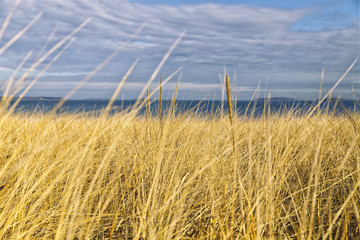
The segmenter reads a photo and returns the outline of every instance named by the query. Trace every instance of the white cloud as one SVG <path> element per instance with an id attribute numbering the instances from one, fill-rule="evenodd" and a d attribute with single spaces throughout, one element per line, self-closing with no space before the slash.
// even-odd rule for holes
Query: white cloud
<path id="1" fill-rule="evenodd" d="M 165 65 L 163 71 L 168 74 L 180 66 L 184 66 L 184 80 L 179 87 L 184 91 L 219 92 L 217 75 L 226 66 L 231 71 L 238 70 L 238 81 L 253 87 L 261 79 L 269 79 L 269 87 L 276 88 L 280 85 L 299 89 L 304 85 L 318 86 L 323 61 L 327 61 L 326 81 L 332 82 L 337 80 L 358 54 L 358 28 L 347 28 L 334 30 L 306 32 L 291 30 L 291 26 L 311 13 L 314 9 L 295 9 L 291 10 L 237 5 L 228 6 L 213 4 L 185 5 L 174 6 L 162 5 L 145 5 L 123 1 L 94 1 L 28 0 L 21 3 L 4 37 L 0 42 L 0 47 L 21 29 L 34 16 L 40 11 L 44 11 L 44 16 L 33 28 L 0 57 L 0 66 L 14 70 L 28 50 L 35 49 L 35 56 L 55 26 L 59 24 L 58 30 L 48 47 L 53 45 L 87 18 L 93 17 L 92 21 L 86 28 L 76 35 L 77 39 L 41 80 L 53 83 L 57 81 L 60 85 L 65 81 L 79 81 L 81 77 L 90 71 L 120 45 L 124 43 L 143 22 L 148 23 L 144 31 L 106 67 L 94 77 L 93 81 L 104 87 L 113 87 L 102 83 L 102 78 L 106 76 L 108 82 L 117 82 L 136 58 L 140 56 L 140 61 L 129 80 L 144 84 L 169 47 L 184 28 L 188 30 L 186 36 Z M 1 1 L 0 24 L 12 6 L 13 0 Z M 360 76 L 358 72 L 347 81 L 351 81 Z"/>
<path id="2" fill-rule="evenodd" d="M 5 72 L 10 73 L 14 71 L 14 69 L 7 67 L 1 67 L 0 65 L 0 72 Z"/>

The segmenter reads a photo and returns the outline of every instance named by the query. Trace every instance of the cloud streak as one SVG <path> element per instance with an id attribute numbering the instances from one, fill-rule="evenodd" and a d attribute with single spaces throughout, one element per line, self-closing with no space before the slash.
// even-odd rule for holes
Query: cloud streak
<path id="1" fill-rule="evenodd" d="M 41 10 L 45 13 L 37 24 L 24 35 L 21 39 L 5 52 L 0 60 L 0 82 L 6 81 L 4 72 L 1 68 L 14 70 L 26 53 L 32 49 L 39 51 L 53 29 L 59 23 L 58 29 L 48 47 L 53 45 L 87 18 L 92 17 L 93 21 L 83 30 L 76 35 L 77 40 L 36 84 L 51 85 L 80 81 L 82 74 L 90 71 L 130 37 L 142 23 L 147 22 L 147 28 L 109 64 L 90 81 L 111 93 L 112 88 L 108 83 L 116 84 L 137 57 L 140 57 L 140 62 L 129 79 L 129 83 L 143 86 L 168 49 L 183 29 L 187 29 L 186 35 L 162 69 L 165 75 L 169 75 L 178 67 L 183 66 L 182 92 L 186 98 L 202 98 L 206 96 L 221 96 L 218 77 L 218 73 L 222 73 L 225 65 L 229 72 L 237 71 L 239 84 L 254 88 L 260 79 L 268 80 L 268 88 L 279 89 L 290 88 L 305 97 L 316 97 L 316 95 L 304 90 L 304 85 L 316 89 L 319 84 L 320 75 L 323 62 L 327 62 L 325 81 L 330 85 L 338 79 L 359 53 L 359 33 L 358 26 L 347 26 L 340 28 L 307 32 L 292 27 L 314 13 L 312 8 L 285 9 L 239 5 L 228 6 L 219 4 L 178 5 L 172 6 L 162 4 L 144 5 L 138 3 L 122 1 L 62 1 L 58 0 L 48 1 L 27 0 L 21 3 L 1 41 L 0 47 Z M 12 7 L 13 1 L 5 0 L 0 3 L 0 25 Z M 352 82 L 360 77 L 359 63 L 354 70 L 339 88 L 345 90 L 347 82 Z M 84 91 L 79 92 L 77 98 L 87 98 L 89 94 L 98 94 L 86 83 Z M 135 98 L 137 93 L 134 88 L 124 88 L 125 98 Z M 47 92 L 39 88 L 29 94 L 54 95 L 56 91 Z M 57 93 L 61 95 L 66 89 Z M 110 97 L 104 93 L 103 97 Z"/>

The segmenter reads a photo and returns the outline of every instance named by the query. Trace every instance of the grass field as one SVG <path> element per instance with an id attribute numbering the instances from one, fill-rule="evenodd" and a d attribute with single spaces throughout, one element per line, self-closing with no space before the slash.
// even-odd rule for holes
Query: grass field
<path id="1" fill-rule="evenodd" d="M 97 117 L 77 115 L 15 114 L 2 114 L 0 118 L 0 182 L 0 239 L 7 239 L 173 239 L 195 238 L 200 239 L 263 239 L 276 238 L 315 239 L 359 239 L 360 217 L 360 119 L 358 113 L 347 116 L 333 116 L 329 114 L 315 114 L 311 116 L 298 116 L 290 112 L 281 116 L 277 115 L 255 118 L 234 117 L 232 126 L 227 116 L 216 120 L 199 117 L 194 114 L 185 114 L 175 117 L 155 118 L 136 117 L 132 115 L 118 114 L 108 117 Z"/>
<path id="2" fill-rule="evenodd" d="M 294 109 L 280 115 L 275 113 L 254 117 L 237 116 L 231 111 L 208 117 L 189 112 L 174 116 L 174 105 L 164 117 L 152 116 L 138 116 L 136 110 L 110 115 L 111 106 L 138 60 L 129 69 L 120 83 L 103 115 L 71 114 L 55 114 L 65 100 L 70 98 L 80 87 L 106 65 L 119 52 L 121 47 L 103 61 L 71 90 L 51 113 L 14 113 L 14 108 L 8 108 L 9 98 L 21 94 L 15 105 L 21 100 L 41 76 L 73 41 L 72 37 L 91 20 L 87 20 L 48 50 L 38 59 L 15 81 L 15 76 L 30 56 L 30 51 L 5 84 L 0 109 L 0 239 L 251 239 L 360 239 L 360 112 L 342 114 L 326 113 L 315 107 L 311 113 L 299 115 Z M 22 36 L 41 17 L 39 13 L 27 26 L 0 48 L 0 55 Z M 148 81 L 149 85 L 155 79 L 164 63 L 186 32 L 183 32 L 170 48 Z M 0 29 L 0 40 L 6 28 L 19 1 L 15 5 Z M 150 89 L 145 87 L 139 99 L 147 93 L 147 102 L 142 102 L 142 106 L 150 106 Z M 327 98 L 355 64 L 356 60 L 323 99 Z M 41 66 L 39 74 L 29 82 L 29 73 Z M 226 81 L 228 103 L 231 110 L 230 81 Z M 179 69 L 162 82 L 166 82 L 178 73 Z"/>

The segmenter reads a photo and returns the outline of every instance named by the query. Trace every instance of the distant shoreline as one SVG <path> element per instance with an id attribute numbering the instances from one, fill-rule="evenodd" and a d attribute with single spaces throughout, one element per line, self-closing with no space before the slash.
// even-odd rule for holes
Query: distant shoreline
<path id="1" fill-rule="evenodd" d="M 61 100 L 65 98 L 59 97 L 23 97 L 22 100 L 32 100 L 36 101 L 47 100 Z M 12 97 L 12 100 L 16 100 L 20 98 L 21 97 Z M 1 99 L 4 97 L 0 96 Z"/>
<path id="2" fill-rule="evenodd" d="M 272 98 L 257 98 L 252 100 L 252 102 L 266 101 L 285 102 L 316 102 L 320 100 L 316 99 L 303 99 L 293 98 L 279 97 L 276 97 Z M 62 97 L 48 97 L 43 96 L 39 97 L 23 97 L 22 100 L 27 101 L 44 101 L 55 100 L 59 101 L 65 99 Z M 111 99 L 103 98 L 86 98 L 82 99 L 69 99 L 66 101 L 108 101 Z M 200 102 L 221 102 L 221 100 L 220 99 L 216 100 L 209 100 L 187 99 L 179 100 L 181 99 L 175 101 L 180 102 L 189 102 L 193 101 Z M 359 99 L 336 98 L 332 98 L 329 100 L 334 101 L 351 102 L 355 101 L 359 101 Z M 114 100 L 117 101 L 135 101 L 138 99 L 125 99 L 123 100 L 119 99 Z M 250 100 L 238 99 L 237 102 L 250 102 Z M 163 99 L 163 101 L 172 101 L 172 99 Z M 16 100 L 20 98 L 18 97 L 13 97 L 12 100 Z M 158 99 L 151 99 L 151 101 L 158 101 Z M 0 96 L 1 99 L 3 97 L 1 96 Z M 226 102 L 226 100 L 223 101 Z M 325 99 L 328 100 L 330 99 Z"/>

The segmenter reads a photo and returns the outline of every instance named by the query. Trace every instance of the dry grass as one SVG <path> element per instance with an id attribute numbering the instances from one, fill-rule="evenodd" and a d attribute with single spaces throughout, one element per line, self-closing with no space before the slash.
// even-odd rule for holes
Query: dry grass
<path id="1" fill-rule="evenodd" d="M 175 117 L 175 105 L 177 85 L 170 111 L 166 113 L 159 107 L 160 119 L 156 116 L 138 117 L 134 113 L 149 102 L 152 94 L 145 86 L 131 112 L 108 115 L 121 87 L 137 62 L 132 65 L 120 83 L 102 116 L 55 114 L 61 105 L 120 51 L 121 46 L 104 60 L 69 92 L 50 114 L 35 114 L 14 113 L 15 104 L 8 110 L 10 100 L 18 90 L 13 78 L 9 78 L 0 109 L 0 239 L 262 239 L 360 239 L 360 118 L 358 113 L 341 116 L 319 113 L 320 104 L 307 114 L 299 116 L 291 110 L 287 114 L 245 118 L 239 117 L 229 111 L 230 123 L 220 110 L 219 116 L 210 119 L 187 113 Z M 84 27 L 90 20 L 86 20 L 76 29 L 56 44 L 34 63 L 17 81 L 21 85 L 28 77 L 30 71 L 36 69 L 57 50 L 63 51 L 72 41 L 73 35 Z M 184 35 L 185 30 L 169 49 L 148 81 L 149 85 L 155 79 L 166 60 Z M 40 14 L 0 49 L 0 55 L 27 31 L 39 19 Z M 0 29 L 0 40 L 18 3 L 17 2 Z M 29 88 L 60 55 L 56 55 L 31 83 Z M 227 92 L 229 105 L 231 110 L 230 81 L 227 77 Z M 329 92 L 337 86 L 355 64 L 356 60 Z M 163 85 L 181 70 L 179 69 L 162 81 Z M 31 53 L 30 51 L 18 68 L 26 62 Z M 147 100 L 140 102 L 147 91 Z M 134 35 L 141 31 L 141 26 Z"/>
<path id="2" fill-rule="evenodd" d="M 234 119 L 232 129 L 227 118 L 215 120 L 201 118 L 191 115 L 164 118 L 161 122 L 155 118 L 147 119 L 119 114 L 105 118 L 75 115 L 40 115 L 3 114 L 0 118 L 0 159 L 1 163 L 0 218 L 0 239 L 75 239 L 128 239 L 132 238 L 153 239 L 175 239 L 194 238 L 198 239 L 235 238 L 244 239 L 279 238 L 318 239 L 327 235 L 336 239 L 348 237 L 354 239 L 359 238 L 360 180 L 360 134 L 354 124 L 360 125 L 359 115 L 351 115 L 353 122 L 344 117 L 320 115 L 298 117 L 290 113 L 286 115 L 255 119 Z M 235 138 L 236 150 L 234 154 L 231 130 Z"/>

